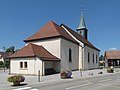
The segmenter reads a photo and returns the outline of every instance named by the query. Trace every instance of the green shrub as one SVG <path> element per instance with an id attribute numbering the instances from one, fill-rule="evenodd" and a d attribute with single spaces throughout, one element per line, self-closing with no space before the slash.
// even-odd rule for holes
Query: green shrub
<path id="1" fill-rule="evenodd" d="M 0 61 L 0 65 L 4 65 L 3 61 Z"/>
<path id="2" fill-rule="evenodd" d="M 0 68 L 4 68 L 4 64 L 3 61 L 0 61 Z"/>
<path id="3" fill-rule="evenodd" d="M 8 77 L 7 81 L 8 79 L 8 82 L 13 82 L 14 85 L 19 85 L 21 83 L 19 82 L 24 82 L 25 78 L 21 75 L 16 75 Z"/>

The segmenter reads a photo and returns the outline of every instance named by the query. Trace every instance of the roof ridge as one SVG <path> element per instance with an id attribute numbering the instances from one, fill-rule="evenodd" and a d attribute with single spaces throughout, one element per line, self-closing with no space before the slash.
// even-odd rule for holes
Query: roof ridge
<path id="1" fill-rule="evenodd" d="M 34 48 L 34 44 L 32 43 L 30 43 L 30 44 L 32 48 L 33 54 L 36 56 Z"/>
<path id="2" fill-rule="evenodd" d="M 88 46 L 93 47 L 94 49 L 100 50 L 96 48 L 95 46 L 76 32 L 70 28 L 68 26 L 62 23 L 60 26 L 64 26 L 74 37 L 85 44 L 87 44 Z M 79 37 L 75 36 L 78 35 Z M 80 37 L 81 39 L 78 38 Z M 76 35 L 73 35 L 76 34 Z M 72 33 L 72 32 L 74 32 Z M 73 33 L 75 33 L 73 34 Z M 68 29 L 67 28 L 68 28 Z"/>
<path id="3" fill-rule="evenodd" d="M 54 27 L 61 36 L 61 34 L 57 28 L 57 27 L 60 28 L 60 26 L 53 21 L 51 21 L 49 23 L 52 23 L 53 26 L 54 26 Z M 58 26 L 56 27 L 56 26 Z"/>
<path id="4" fill-rule="evenodd" d="M 62 22 L 61 27 L 62 25 L 67 27 L 68 28 L 72 30 L 70 31 L 72 31 L 78 35 L 83 39 L 89 42 L 89 41 L 84 38 L 79 34 L 70 28 L 64 24 Z M 74 36 L 74 35 L 73 34 L 73 36 Z"/>
<path id="5" fill-rule="evenodd" d="M 84 39 L 89 42 L 89 41 L 84 38 L 79 34 L 70 28 L 64 24 L 62 23 L 63 26 L 65 26 L 70 29 L 75 33 L 77 34 Z"/>
<path id="6" fill-rule="evenodd" d="M 73 41 L 75 40 L 66 32 L 67 31 L 63 29 L 65 28 L 63 28 L 59 25 L 52 21 L 48 22 L 51 23 L 52 23 L 52 24 L 56 30 L 60 35 L 61 36 L 66 37 L 64 38 L 68 38 L 62 34 L 60 30 L 61 30 L 61 29 L 65 31 L 65 33 L 67 33 L 70 38 L 74 40 Z M 77 42 L 76 41 L 76 43 L 77 43 Z"/>

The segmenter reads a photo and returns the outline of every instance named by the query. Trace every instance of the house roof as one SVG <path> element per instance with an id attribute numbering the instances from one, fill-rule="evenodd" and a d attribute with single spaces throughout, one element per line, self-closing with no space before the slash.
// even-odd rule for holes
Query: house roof
<path id="1" fill-rule="evenodd" d="M 68 40 L 78 44 L 65 30 L 61 27 L 52 21 L 50 21 L 38 31 L 36 33 L 24 40 L 24 42 L 34 41 L 37 40 L 45 39 L 48 38 L 46 39 L 53 37 L 62 37 Z"/>
<path id="2" fill-rule="evenodd" d="M 3 58 L 1 57 L 6 58 L 14 53 L 10 52 L 0 52 L 0 58 Z"/>
<path id="3" fill-rule="evenodd" d="M 120 51 L 118 50 L 109 50 L 111 51 L 106 51 L 105 54 L 105 58 L 110 59 L 120 59 Z"/>
<path id="4" fill-rule="evenodd" d="M 63 26 L 76 38 L 80 41 L 88 46 L 97 50 L 100 51 L 100 50 L 93 45 L 87 40 L 80 35 L 76 32 L 67 26 L 63 24 L 60 25 Z"/>
<path id="5" fill-rule="evenodd" d="M 8 58 L 21 58 L 34 57 L 38 57 L 42 60 L 53 60 L 51 61 L 55 60 L 59 61 L 60 59 L 53 55 L 49 52 L 42 46 L 36 45 L 31 43 L 29 44 L 18 51 L 16 52 L 11 56 Z"/>

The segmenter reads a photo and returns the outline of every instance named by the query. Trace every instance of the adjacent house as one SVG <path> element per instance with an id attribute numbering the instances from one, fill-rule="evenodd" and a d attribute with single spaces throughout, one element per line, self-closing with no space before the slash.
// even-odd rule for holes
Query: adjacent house
<path id="1" fill-rule="evenodd" d="M 0 52 L 0 61 L 4 62 L 4 56 L 5 52 Z"/>
<path id="2" fill-rule="evenodd" d="M 106 68 L 107 67 L 112 66 L 116 67 L 120 66 L 120 51 L 118 50 L 108 50 L 110 51 L 106 51 L 104 55 L 105 63 Z"/>
<path id="3" fill-rule="evenodd" d="M 14 53 L 8 52 L 0 52 L 0 61 L 4 62 L 5 61 L 10 61 L 8 60 L 10 59 L 6 58 Z"/>
<path id="4" fill-rule="evenodd" d="M 80 24 L 77 29 L 77 32 L 73 30 L 64 24 L 59 25 L 52 21 L 50 21 L 38 31 L 37 32 L 26 39 L 23 41 L 26 43 L 25 47 L 24 47 L 17 52 L 13 54 L 13 55 L 9 57 L 11 60 L 10 69 L 10 73 L 13 74 L 25 74 L 38 75 L 38 72 L 39 70 L 41 75 L 46 75 L 59 72 L 62 71 L 66 71 L 84 69 L 91 69 L 98 68 L 99 66 L 99 52 L 101 51 L 88 41 L 87 34 L 88 31 L 86 27 L 83 15 L 81 13 L 81 19 Z"/>

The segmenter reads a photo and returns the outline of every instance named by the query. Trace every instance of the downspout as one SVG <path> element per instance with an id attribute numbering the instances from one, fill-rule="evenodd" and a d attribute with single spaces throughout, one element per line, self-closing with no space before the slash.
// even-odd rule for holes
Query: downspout
<path id="1" fill-rule="evenodd" d="M 35 74 L 36 68 L 35 61 L 36 63 L 36 58 L 35 56 L 34 65 L 34 76 Z"/>
<path id="2" fill-rule="evenodd" d="M 43 75 L 43 60 L 42 63 L 42 72 L 41 70 L 42 73 L 42 77 Z"/>

